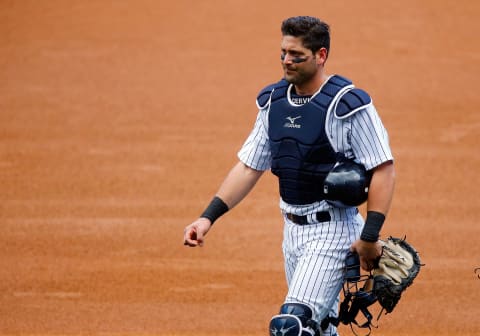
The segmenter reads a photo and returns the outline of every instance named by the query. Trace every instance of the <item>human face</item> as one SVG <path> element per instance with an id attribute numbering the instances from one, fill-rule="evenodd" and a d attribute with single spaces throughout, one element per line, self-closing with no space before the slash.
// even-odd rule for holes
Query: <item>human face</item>
<path id="1" fill-rule="evenodd" d="M 300 86 L 306 85 L 314 78 L 318 71 L 318 67 L 316 59 L 316 55 L 312 53 L 313 52 L 303 46 L 301 38 L 287 35 L 282 37 L 281 48 L 281 59 L 284 72 L 284 78 L 289 82 L 295 85 Z"/>

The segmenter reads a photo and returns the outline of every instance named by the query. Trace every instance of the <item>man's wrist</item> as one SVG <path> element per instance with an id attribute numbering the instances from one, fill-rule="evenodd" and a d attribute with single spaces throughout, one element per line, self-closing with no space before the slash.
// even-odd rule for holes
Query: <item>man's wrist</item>
<path id="1" fill-rule="evenodd" d="M 360 239 L 367 242 L 375 242 L 379 239 L 381 229 L 385 220 L 385 215 L 379 212 L 373 211 L 368 211 L 367 216 L 364 227 L 361 234 Z"/>
<path id="2" fill-rule="evenodd" d="M 207 207 L 201 215 L 200 217 L 209 219 L 212 225 L 219 217 L 220 217 L 229 210 L 229 208 L 227 204 L 219 197 L 215 196 Z"/>

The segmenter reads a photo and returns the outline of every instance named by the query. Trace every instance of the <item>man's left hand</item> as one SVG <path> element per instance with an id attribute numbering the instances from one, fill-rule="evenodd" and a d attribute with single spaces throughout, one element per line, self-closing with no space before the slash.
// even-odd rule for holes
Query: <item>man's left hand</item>
<path id="1" fill-rule="evenodd" d="M 382 246 L 379 241 L 375 242 L 369 242 L 358 239 L 352 245 L 350 249 L 352 252 L 356 252 L 359 255 L 361 268 L 366 271 L 370 271 L 374 268 L 380 257 L 382 253 Z"/>

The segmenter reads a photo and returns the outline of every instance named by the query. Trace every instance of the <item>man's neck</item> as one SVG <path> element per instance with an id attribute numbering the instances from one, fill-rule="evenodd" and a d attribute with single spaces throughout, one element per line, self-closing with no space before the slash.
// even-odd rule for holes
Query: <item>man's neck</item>
<path id="1" fill-rule="evenodd" d="M 305 96 L 312 95 L 318 91 L 323 84 L 328 78 L 329 77 L 325 74 L 323 73 L 313 78 L 309 82 L 299 86 L 300 85 L 295 85 L 295 91 L 297 95 Z"/>

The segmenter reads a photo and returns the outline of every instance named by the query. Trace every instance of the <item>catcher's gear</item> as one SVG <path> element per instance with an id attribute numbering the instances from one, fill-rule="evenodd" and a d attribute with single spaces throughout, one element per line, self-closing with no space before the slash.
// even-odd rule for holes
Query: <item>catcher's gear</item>
<path id="1" fill-rule="evenodd" d="M 343 288 L 344 295 L 344 299 L 340 306 L 339 317 L 328 317 L 322 321 L 321 326 L 325 330 L 330 322 L 337 327 L 340 322 L 346 325 L 350 324 L 353 332 L 353 324 L 358 327 L 371 329 L 373 317 L 367 308 L 378 301 L 382 309 L 377 318 L 377 322 L 384 309 L 388 313 L 392 312 L 399 300 L 403 291 L 412 284 L 422 265 L 417 251 L 408 243 L 403 239 L 390 237 L 385 241 L 379 240 L 383 247 L 382 254 L 372 272 L 367 275 L 361 275 L 359 256 L 355 253 L 349 252 L 346 259 L 345 266 L 345 280 Z M 355 320 L 359 312 L 362 312 L 366 320 L 362 325 Z"/>
<path id="2" fill-rule="evenodd" d="M 421 266 L 420 258 L 416 250 L 404 239 L 390 237 L 385 241 L 381 241 L 383 247 L 383 251 L 377 266 L 373 271 L 373 277 L 374 281 L 373 292 L 377 298 L 381 306 L 389 313 L 393 310 L 400 299 L 402 292 L 411 284 L 418 274 Z"/>
<path id="3" fill-rule="evenodd" d="M 350 161 L 345 161 L 337 164 L 328 174 L 324 182 L 323 189 L 326 198 L 330 203 L 351 206 L 359 206 L 367 200 L 369 187 L 371 179 L 371 172 L 368 172 L 363 165 Z"/>
<path id="4" fill-rule="evenodd" d="M 318 328 L 317 324 L 313 319 L 313 309 L 306 305 L 301 303 L 286 303 L 281 306 L 280 313 L 272 317 L 269 328 L 271 336 L 312 336 L 317 335 Z"/>
<path id="5" fill-rule="evenodd" d="M 378 300 L 372 291 L 373 276 L 367 274 L 361 275 L 359 255 L 353 252 L 348 252 L 345 263 L 345 279 L 343 287 L 344 299 L 341 304 L 338 317 L 327 316 L 321 323 L 321 329 L 325 331 L 330 323 L 337 327 L 341 323 L 350 326 L 354 334 L 357 335 L 354 329 L 354 325 L 358 328 L 368 328 L 370 335 L 373 317 L 368 308 Z M 357 321 L 357 315 L 361 311 L 365 319 L 363 323 Z"/>

